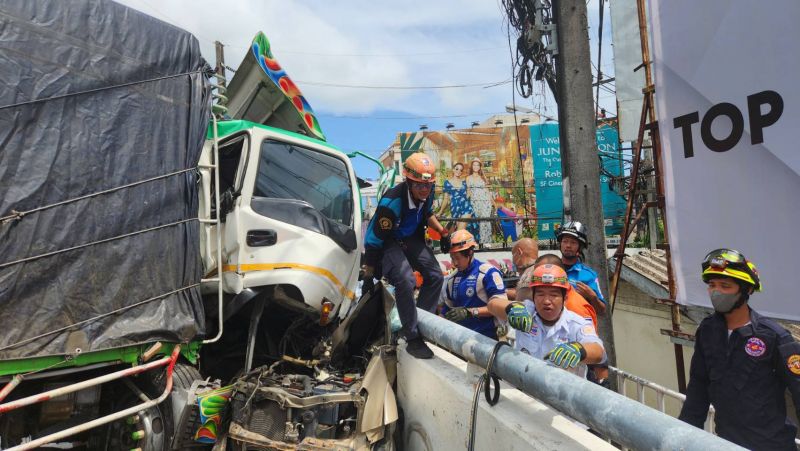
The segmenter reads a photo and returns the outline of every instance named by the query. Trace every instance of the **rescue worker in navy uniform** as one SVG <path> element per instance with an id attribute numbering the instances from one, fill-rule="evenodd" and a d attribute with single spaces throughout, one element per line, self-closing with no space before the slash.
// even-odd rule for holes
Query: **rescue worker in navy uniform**
<path id="1" fill-rule="evenodd" d="M 478 246 L 473 235 L 468 230 L 457 230 L 451 237 L 450 257 L 458 271 L 451 277 L 447 279 L 445 289 L 445 317 L 470 329 L 496 340 L 498 335 L 497 329 L 500 325 L 496 323 L 495 319 L 486 306 L 489 301 L 498 298 L 507 299 L 502 275 L 499 270 L 489 263 L 484 263 L 474 257 L 475 250 Z"/>
<path id="2" fill-rule="evenodd" d="M 800 346 L 785 329 L 773 321 L 763 317 L 749 307 L 748 301 L 752 292 L 762 290 L 756 266 L 737 251 L 729 249 L 719 249 L 709 253 L 702 263 L 702 279 L 706 283 L 715 313 L 703 320 L 697 329 L 686 400 L 678 418 L 699 428 L 703 427 L 710 403 L 715 407 L 716 432 L 721 437 L 749 449 L 789 450 L 796 451 L 794 440 L 798 428 L 788 420 L 784 392 L 788 388 L 793 398 L 796 409 L 800 409 Z"/>
<path id="3" fill-rule="evenodd" d="M 368 226 L 365 238 L 365 263 L 362 269 L 362 277 L 371 281 L 377 265 L 381 264 L 382 274 L 395 288 L 396 303 L 402 326 L 402 332 L 406 339 L 408 353 L 417 358 L 430 358 L 434 355 L 418 333 L 416 307 L 431 311 L 436 307 L 441 294 L 443 275 L 438 262 L 425 241 L 426 226 L 441 234 L 440 244 L 443 252 L 449 252 L 449 233 L 439 222 L 432 210 L 435 176 L 435 163 L 429 156 L 419 151 L 409 156 L 403 164 L 404 181 L 387 190 L 379 201 L 376 211 Z M 414 270 L 419 271 L 423 279 L 415 306 L 414 293 L 416 282 Z"/>

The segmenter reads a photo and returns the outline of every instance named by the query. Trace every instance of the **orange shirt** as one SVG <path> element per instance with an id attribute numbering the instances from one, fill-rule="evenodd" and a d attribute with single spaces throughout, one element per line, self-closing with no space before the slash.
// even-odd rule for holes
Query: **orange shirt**
<path id="1" fill-rule="evenodd" d="M 574 289 L 571 286 L 567 293 L 565 307 L 575 313 L 584 318 L 591 318 L 593 324 L 596 330 L 598 330 L 597 316 L 594 307 L 580 294 Z"/>

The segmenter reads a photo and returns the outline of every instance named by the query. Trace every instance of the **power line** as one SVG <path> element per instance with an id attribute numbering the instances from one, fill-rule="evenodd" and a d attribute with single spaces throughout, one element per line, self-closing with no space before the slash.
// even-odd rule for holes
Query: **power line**
<path id="1" fill-rule="evenodd" d="M 380 89 L 403 90 L 436 89 L 468 88 L 473 87 L 489 88 L 504 85 L 512 82 L 512 79 L 498 82 L 489 82 L 470 84 L 448 85 L 414 86 L 389 86 L 367 85 L 359 85 L 339 84 L 322 82 L 304 81 L 297 80 L 295 84 L 303 84 L 315 86 L 341 88 L 356 89 Z"/>
<path id="2" fill-rule="evenodd" d="M 365 119 L 396 120 L 434 119 L 456 118 L 460 118 L 482 116 L 489 116 L 493 115 L 504 114 L 499 112 L 488 112 L 486 113 L 477 113 L 463 114 L 445 115 L 417 116 L 413 115 L 405 116 L 370 116 L 348 115 L 340 115 L 319 113 L 315 114 L 319 117 L 341 118 L 348 119 Z"/>
<path id="3" fill-rule="evenodd" d="M 378 53 L 356 53 L 352 54 L 332 53 L 307 52 L 301 51 L 285 50 L 281 49 L 278 53 L 285 54 L 292 54 L 314 56 L 352 57 L 398 57 L 421 56 L 446 55 L 452 54 L 471 53 L 494 51 L 503 49 L 506 47 L 494 47 L 492 48 L 454 50 L 435 52 L 400 53 L 388 53 L 384 54 Z"/>

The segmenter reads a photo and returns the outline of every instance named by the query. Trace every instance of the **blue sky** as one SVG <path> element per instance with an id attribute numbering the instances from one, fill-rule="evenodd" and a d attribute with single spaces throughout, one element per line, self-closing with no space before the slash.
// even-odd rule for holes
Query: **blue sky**
<path id="1" fill-rule="evenodd" d="M 344 0 L 335 2 L 270 0 L 231 0 L 220 11 L 219 2 L 210 0 L 116 0 L 192 32 L 199 40 L 203 54 L 209 62 L 214 62 L 214 40 L 225 44 L 226 64 L 235 68 L 243 58 L 253 37 L 262 30 L 271 41 L 274 56 L 303 92 L 315 111 L 329 142 L 347 151 L 360 150 L 377 157 L 394 139 L 397 132 L 418 130 L 421 124 L 427 124 L 431 130 L 443 129 L 449 121 L 457 128 L 468 128 L 473 120 L 481 121 L 490 115 L 505 112 L 505 106 L 512 103 L 512 85 L 508 83 L 489 88 L 478 86 L 448 89 L 404 89 L 423 86 L 488 84 L 510 80 L 512 73 L 505 17 L 499 3 L 485 0 L 407 0 L 403 2 L 377 2 L 370 0 Z M 516 104 L 553 116 L 558 115 L 552 96 L 542 83 L 528 100 L 516 96 Z M 613 74 L 609 12 L 606 5 L 603 54 L 603 73 Z M 596 53 L 599 0 L 590 0 L 588 6 L 592 53 Z M 354 161 L 358 176 L 369 178 L 377 174 L 375 164 L 362 159 Z M 615 108 L 613 95 L 601 91 L 601 105 L 613 112 Z M 398 89 L 362 89 L 326 86 L 322 84 L 393 87 Z"/>

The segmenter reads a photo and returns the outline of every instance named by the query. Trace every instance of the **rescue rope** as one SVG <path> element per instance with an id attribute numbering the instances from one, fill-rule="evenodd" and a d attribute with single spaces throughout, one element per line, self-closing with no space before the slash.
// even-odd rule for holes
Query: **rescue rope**
<path id="1" fill-rule="evenodd" d="M 197 70 L 175 74 L 168 75 L 149 79 L 130 82 L 117 85 L 107 86 L 71 93 L 64 94 L 56 96 L 30 100 L 8 105 L 0 106 L 0 111 L 5 109 L 12 108 L 54 100 L 94 93 L 103 91 L 153 82 L 189 75 L 207 72 L 205 68 Z"/>
<path id="2" fill-rule="evenodd" d="M 86 199 L 101 195 L 108 194 L 124 189 L 134 187 L 139 185 L 196 170 L 197 168 L 193 167 L 176 171 L 166 174 L 142 180 L 125 185 L 93 193 L 78 197 L 39 207 L 29 210 L 20 212 L 12 210 L 10 215 L 0 217 L 0 225 L 4 224 L 13 220 L 20 220 L 25 216 L 37 212 Z"/>
<path id="3" fill-rule="evenodd" d="M 190 218 L 162 225 L 125 234 L 79 245 L 46 253 L 24 258 L 0 264 L 0 269 L 2 269 L 18 264 L 63 253 L 80 249 L 94 245 L 101 244 L 153 231 L 193 221 L 200 220 L 197 218 Z"/>
<path id="4" fill-rule="evenodd" d="M 480 378 L 474 393 L 472 407 L 470 413 L 470 425 L 468 437 L 468 451 L 474 451 L 475 439 L 477 420 L 477 413 L 480 397 L 479 395 L 482 388 L 484 389 L 484 396 L 487 402 L 491 406 L 496 405 L 499 400 L 500 390 L 499 378 L 494 373 L 493 368 L 497 353 L 502 346 L 511 346 L 506 342 L 498 341 L 495 345 L 489 358 L 485 372 Z M 491 389 L 494 384 L 494 390 L 493 395 Z"/>

